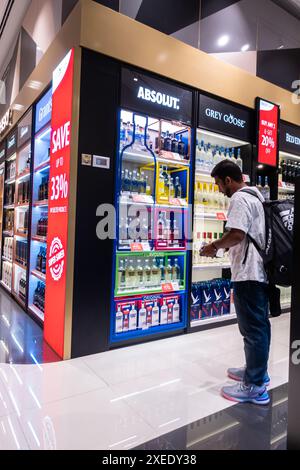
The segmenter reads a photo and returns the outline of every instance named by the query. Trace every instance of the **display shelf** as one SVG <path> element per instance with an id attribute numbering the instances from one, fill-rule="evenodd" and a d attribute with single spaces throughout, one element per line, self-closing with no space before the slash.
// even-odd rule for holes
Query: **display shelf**
<path id="1" fill-rule="evenodd" d="M 198 171 L 195 172 L 195 177 L 201 181 L 202 179 L 206 181 L 204 182 L 213 182 L 214 180 L 211 176 L 210 172 Z"/>
<path id="2" fill-rule="evenodd" d="M 43 170 L 49 166 L 50 164 L 50 159 L 48 159 L 44 161 L 34 168 L 34 172 L 37 172 Z"/>
<path id="3" fill-rule="evenodd" d="M 12 210 L 16 207 L 15 206 L 14 204 L 9 204 L 11 205 L 5 205 L 2 207 L 6 210 Z"/>
<path id="4" fill-rule="evenodd" d="M 300 161 L 300 156 L 299 156 L 285 152 L 281 151 L 279 151 L 279 156 L 285 159 L 285 158 L 290 159 L 297 160 L 295 161 Z"/>
<path id="5" fill-rule="evenodd" d="M 40 201 L 35 201 L 33 204 L 34 207 L 39 207 L 48 206 L 48 199 Z"/>
<path id="6" fill-rule="evenodd" d="M 123 291 L 117 291 L 115 296 L 115 300 L 116 300 L 123 297 L 135 297 L 140 295 L 163 294 L 169 294 L 184 293 L 185 291 L 185 287 L 181 287 L 177 286 L 179 287 L 173 290 L 165 291 L 164 291 L 162 287 L 155 288 L 155 287 L 147 289 L 138 289 Z M 170 281 L 171 285 L 172 281 Z"/>
<path id="7" fill-rule="evenodd" d="M 278 186 L 278 191 L 284 193 L 294 193 L 295 191 L 295 186 L 293 185 L 289 186 Z"/>
<path id="8" fill-rule="evenodd" d="M 6 261 L 7 262 L 11 263 L 12 265 L 12 260 L 8 258 L 3 255 L 2 254 L 2 259 Z"/>
<path id="9" fill-rule="evenodd" d="M 28 233 L 24 233 L 16 231 L 14 235 L 15 235 L 15 237 L 27 238 L 28 237 Z"/>
<path id="10" fill-rule="evenodd" d="M 121 198 L 125 197 L 122 195 L 119 201 L 119 204 L 122 205 L 126 205 L 143 206 L 143 207 L 147 206 L 151 207 L 154 206 L 154 201 L 152 202 L 136 202 L 132 200 L 126 199 L 126 200 Z"/>
<path id="11" fill-rule="evenodd" d="M 287 309 L 291 308 L 291 303 L 285 302 L 281 304 L 281 308 L 283 309 Z"/>
<path id="12" fill-rule="evenodd" d="M 161 157 L 157 156 L 159 157 L 156 157 L 156 161 L 159 163 L 165 164 L 168 166 L 180 167 L 185 166 L 187 167 L 191 165 L 190 164 L 189 161 L 185 160 L 168 159 Z"/>
<path id="13" fill-rule="evenodd" d="M 47 243 L 47 237 L 35 235 L 33 237 L 32 235 L 32 240 L 37 241 L 43 243 Z"/>
<path id="14" fill-rule="evenodd" d="M 30 169 L 26 169 L 26 170 L 19 174 L 17 176 L 16 180 L 18 181 L 23 179 L 27 177 L 28 176 L 30 176 Z"/>
<path id="15" fill-rule="evenodd" d="M 25 209 L 29 207 L 29 203 L 23 203 L 19 204 L 17 203 L 14 207 L 16 208 L 14 209 L 21 208 L 25 208 Z"/>
<path id="16" fill-rule="evenodd" d="M 137 163 L 138 162 L 148 164 L 150 163 L 154 163 L 154 157 L 152 156 L 148 153 L 144 153 L 142 152 L 140 153 L 136 151 L 134 152 L 129 152 L 125 150 L 122 154 L 122 160 L 124 161 Z"/>
<path id="17" fill-rule="evenodd" d="M 214 220 L 218 222 L 223 222 L 227 220 L 227 210 L 219 210 L 221 211 L 211 212 L 195 213 L 194 215 L 194 219 L 199 220 Z M 218 218 L 217 214 L 224 214 L 224 219 L 222 218 Z"/>
<path id="18" fill-rule="evenodd" d="M 210 324 L 215 323 L 224 322 L 224 321 L 236 319 L 236 314 L 234 313 L 230 314 L 217 317 L 209 317 L 209 318 L 192 321 L 191 322 L 191 327 L 198 327 L 198 326 Z"/>
<path id="19" fill-rule="evenodd" d="M 8 237 L 13 237 L 14 235 L 14 231 L 12 231 L 4 230 L 3 233 L 3 235 L 10 236 Z"/>
<path id="20" fill-rule="evenodd" d="M 11 184 L 15 183 L 16 179 L 16 177 L 11 177 L 13 178 L 10 178 L 6 180 L 5 179 L 5 184 Z"/>
<path id="21" fill-rule="evenodd" d="M 45 282 L 46 280 L 46 275 L 43 273 L 37 270 L 33 270 L 32 269 L 31 274 L 36 277 L 40 280 Z"/>
<path id="22" fill-rule="evenodd" d="M 34 305 L 32 303 L 29 307 L 30 312 L 34 314 L 36 316 L 41 320 L 44 321 L 44 313 Z"/>
<path id="23" fill-rule="evenodd" d="M 187 204 L 181 205 L 174 204 L 162 203 L 158 203 L 154 205 L 158 208 L 165 208 L 172 209 L 176 208 L 181 209 L 188 209 L 188 205 Z"/>
<path id="24" fill-rule="evenodd" d="M 231 267 L 231 265 L 229 264 L 211 263 L 212 264 L 207 263 L 209 264 L 195 264 L 193 265 L 193 269 L 199 270 L 216 269 L 227 269 Z"/>
<path id="25" fill-rule="evenodd" d="M 27 267 L 28 266 L 23 265 L 17 261 L 15 260 L 14 259 L 13 264 L 14 264 L 20 268 L 26 271 Z"/>
<path id="26" fill-rule="evenodd" d="M 2 281 L 4 280 L 1 280 L 0 283 L 3 287 L 11 293 L 11 287 L 10 287 L 6 284 Z"/>

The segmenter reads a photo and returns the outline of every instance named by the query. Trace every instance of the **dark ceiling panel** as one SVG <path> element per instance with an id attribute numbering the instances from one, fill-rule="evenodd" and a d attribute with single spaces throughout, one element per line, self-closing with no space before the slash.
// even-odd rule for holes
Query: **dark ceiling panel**
<path id="1" fill-rule="evenodd" d="M 292 92 L 292 82 L 300 79 L 300 64 L 299 59 L 300 53 L 300 49 L 286 49 L 288 50 L 265 51 L 257 51 L 257 76 L 286 89 Z"/>
<path id="2" fill-rule="evenodd" d="M 201 3 L 201 19 L 214 14 L 232 5 L 233 4 L 237 3 L 241 0 L 202 0 Z"/>
<path id="3" fill-rule="evenodd" d="M 143 1 L 137 15 L 136 20 L 167 34 L 171 34 L 199 20 L 199 0 L 152 0 L 143 0 Z"/>

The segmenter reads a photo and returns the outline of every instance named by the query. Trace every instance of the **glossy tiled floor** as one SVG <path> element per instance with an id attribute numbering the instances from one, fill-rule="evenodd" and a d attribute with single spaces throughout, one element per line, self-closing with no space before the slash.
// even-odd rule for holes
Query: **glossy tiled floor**
<path id="1" fill-rule="evenodd" d="M 232 407 L 232 403 L 222 398 L 219 393 L 221 386 L 227 382 L 225 371 L 228 366 L 238 366 L 244 363 L 242 342 L 236 325 L 233 325 L 113 351 L 63 362 L 41 364 L 36 359 L 33 364 L 0 364 L 0 449 L 126 449 L 133 448 L 213 414 Z M 34 343 L 34 335 L 28 333 L 26 319 L 19 320 L 20 313 L 10 299 L 0 294 L 1 304 L 0 318 L 2 342 L 0 348 L 6 363 L 10 348 L 21 347 L 26 353 L 24 357 L 32 358 L 32 348 L 36 345 L 34 357 L 42 354 L 37 345 L 41 348 L 42 339 Z M 273 336 L 269 371 L 272 378 L 271 389 L 288 382 L 288 358 L 289 314 L 272 320 Z M 3 341 L 5 328 L 11 331 Z M 13 325 L 18 325 L 15 331 Z M 30 324 L 29 329 L 35 327 Z"/>

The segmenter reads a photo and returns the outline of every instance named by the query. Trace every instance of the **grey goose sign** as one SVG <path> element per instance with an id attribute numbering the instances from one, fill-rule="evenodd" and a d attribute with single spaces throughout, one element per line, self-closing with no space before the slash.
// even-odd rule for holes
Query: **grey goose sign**
<path id="1" fill-rule="evenodd" d="M 252 133 L 252 122 L 254 118 L 253 112 L 245 108 L 239 106 L 235 106 L 226 102 L 203 95 L 199 95 L 198 127 L 239 139 L 249 142 L 251 141 Z"/>

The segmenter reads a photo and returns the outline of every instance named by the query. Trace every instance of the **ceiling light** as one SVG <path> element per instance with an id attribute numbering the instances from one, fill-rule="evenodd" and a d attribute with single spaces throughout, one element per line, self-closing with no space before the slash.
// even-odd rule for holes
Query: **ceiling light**
<path id="1" fill-rule="evenodd" d="M 22 111 L 26 108 L 22 105 L 20 104 L 14 104 L 12 107 L 13 110 L 18 111 Z"/>
<path id="2" fill-rule="evenodd" d="M 250 45 L 248 44 L 246 44 L 242 46 L 241 50 L 242 52 L 246 52 L 248 49 L 249 51 Z"/>
<path id="3" fill-rule="evenodd" d="M 219 47 L 221 47 L 226 46 L 229 42 L 230 39 L 228 35 L 224 35 L 222 36 L 218 39 L 218 43 L 217 41 Z"/>
<path id="4" fill-rule="evenodd" d="M 43 86 L 43 83 L 39 81 L 31 80 L 28 83 L 28 87 L 36 90 L 41 90 Z"/>

